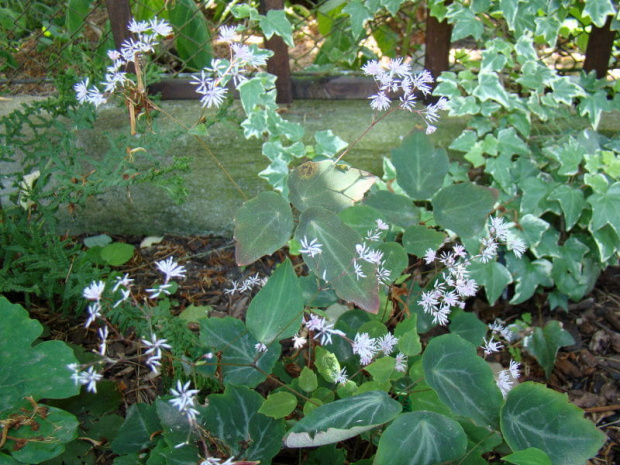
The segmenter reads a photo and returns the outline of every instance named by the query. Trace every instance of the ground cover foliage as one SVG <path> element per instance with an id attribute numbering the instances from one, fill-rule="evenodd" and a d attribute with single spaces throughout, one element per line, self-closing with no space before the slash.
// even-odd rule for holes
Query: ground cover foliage
<path id="1" fill-rule="evenodd" d="M 0 381 L 1 463 L 143 463 L 154 464 L 279 463 L 283 461 L 416 464 L 453 463 L 580 464 L 596 456 L 608 439 L 566 396 L 537 381 L 518 382 L 533 363 L 542 368 L 542 377 L 551 378 L 558 350 L 577 343 L 556 317 L 536 326 L 529 315 L 519 314 L 483 322 L 471 308 L 483 290 L 490 306 L 501 299 L 514 305 L 529 302 L 560 312 L 590 293 L 601 271 L 617 262 L 619 244 L 617 210 L 619 135 L 596 132 L 602 112 L 618 108 L 617 84 L 586 75 L 567 78 L 546 67 L 538 56 L 543 45 L 553 41 L 572 2 L 538 5 L 510 2 L 474 4 L 431 2 L 432 13 L 455 22 L 460 35 L 464 19 L 477 39 L 491 34 L 488 20 L 503 21 L 507 37 L 490 38 L 479 60 L 470 59 L 461 71 L 441 75 L 433 104 L 423 106 L 417 101 L 431 92 L 432 76 L 413 70 L 404 58 L 365 61 L 362 71 L 377 83 L 377 92 L 368 99 L 373 121 L 361 137 L 396 111 L 410 111 L 413 130 L 385 155 L 382 175 L 355 168 L 354 141 L 346 142 L 327 129 L 314 134 L 309 144 L 303 126 L 283 119 L 275 102 L 275 77 L 261 71 L 270 52 L 240 43 L 240 32 L 256 22 L 268 38 L 275 34 L 292 43 L 292 29 L 284 12 L 259 13 L 250 3 L 231 9 L 240 25 L 221 28 L 219 40 L 231 50 L 192 78 L 206 111 L 191 128 L 181 127 L 199 140 L 223 117 L 231 97 L 227 85 L 237 87 L 244 116 L 239 131 L 247 138 L 261 138 L 268 166 L 259 174 L 272 188 L 247 201 L 233 217 L 235 263 L 256 271 L 229 281 L 214 273 L 207 277 L 230 304 L 227 315 L 200 304 L 196 284 L 184 293 L 183 282 L 199 271 L 174 252 L 151 256 L 151 273 L 139 273 L 129 265 L 140 255 L 134 245 L 101 234 L 78 241 L 57 235 L 54 213 L 61 207 L 78 210 L 87 196 L 145 181 L 162 187 L 177 201 L 187 194 L 178 175 L 188 160 L 159 161 L 167 146 L 157 132 L 157 117 L 168 116 L 146 93 L 150 53 L 174 31 L 166 21 L 148 16 L 135 18 L 128 27 L 137 37 L 109 55 L 110 63 L 102 83 L 59 81 L 77 93 L 20 109 L 2 120 L 2 160 L 10 163 L 18 151 L 24 160 L 2 177 L 4 187 L 13 187 L 13 202 L 2 205 L 1 311 L 6 321 L 0 330 Z M 96 108 L 113 97 L 128 106 L 127 137 L 110 141 L 110 150 L 101 161 L 76 146 L 76 131 L 96 123 Z M 429 140 L 444 111 L 471 116 L 469 127 L 450 147 L 465 154 L 464 161 L 453 161 Z M 48 302 L 44 320 L 78 318 L 84 341 L 72 344 L 43 338 L 35 303 Z M 395 12 L 402 2 L 354 1 L 341 11 L 350 17 L 351 34 L 360 34 L 379 6 Z M 539 122 L 551 125 L 568 116 L 589 122 L 554 138 L 532 132 Z M 598 26 L 617 13 L 610 1 L 587 1 L 581 13 Z M 529 31 L 520 20 L 531 15 L 541 30 Z M 140 383 L 130 391 L 123 374 L 135 374 Z M 150 249 L 164 238 L 146 238 L 139 248 Z"/>

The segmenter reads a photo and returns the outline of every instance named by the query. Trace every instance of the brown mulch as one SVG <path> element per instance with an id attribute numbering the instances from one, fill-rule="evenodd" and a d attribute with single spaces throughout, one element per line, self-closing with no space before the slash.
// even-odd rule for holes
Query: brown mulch
<path id="1" fill-rule="evenodd" d="M 611 465 L 620 463 L 620 267 L 611 267 L 603 273 L 593 291 L 582 301 L 570 305 L 568 313 L 558 309 L 552 312 L 543 305 L 544 300 L 535 298 L 523 305 L 515 307 L 503 302 L 492 307 L 478 298 L 469 306 L 486 324 L 498 317 L 510 323 L 526 311 L 532 315 L 532 325 L 542 325 L 551 319 L 558 319 L 575 340 L 575 345 L 560 349 L 552 375 L 547 381 L 543 371 L 534 358 L 523 352 L 524 379 L 544 383 L 554 390 L 567 394 L 571 402 L 583 409 L 588 417 L 610 438 L 596 458 L 591 461 L 592 465 Z M 228 295 L 223 291 L 231 287 L 231 281 L 241 281 L 257 273 L 262 277 L 270 275 L 274 266 L 287 258 L 286 250 L 281 250 L 242 269 L 236 265 L 234 243 L 231 239 L 210 236 L 200 237 L 166 236 L 162 242 L 148 248 L 139 249 L 141 237 L 114 237 L 115 240 L 134 244 L 138 252 L 131 261 L 120 269 L 135 279 L 137 287 L 145 289 L 161 278 L 154 262 L 172 257 L 187 268 L 187 278 L 181 281 L 175 300 L 179 302 L 175 311 L 180 312 L 190 305 L 207 305 L 213 307 L 212 316 L 230 316 L 242 318 L 252 297 L 245 294 Z M 128 367 L 123 372 L 115 373 L 113 379 L 123 393 L 125 405 L 138 401 L 153 400 L 161 387 L 159 378 L 153 378 L 145 368 Z M 81 321 L 73 321 L 71 334 L 63 337 L 80 344 L 80 334 L 84 334 Z M 120 344 L 109 349 L 130 355 L 136 344 Z M 291 257 L 294 264 L 300 264 L 298 257 Z M 97 344 L 96 333 L 92 341 Z"/>

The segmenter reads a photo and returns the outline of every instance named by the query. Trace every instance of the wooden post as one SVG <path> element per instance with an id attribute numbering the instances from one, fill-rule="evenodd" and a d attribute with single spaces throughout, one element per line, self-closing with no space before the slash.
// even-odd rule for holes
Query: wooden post
<path id="1" fill-rule="evenodd" d="M 277 77 L 276 83 L 277 97 L 276 99 L 277 103 L 292 103 L 292 85 L 291 81 L 288 48 L 283 39 L 277 35 L 273 35 L 269 40 L 265 39 L 265 47 L 275 53 L 267 62 L 267 71 Z M 284 0 L 260 0 L 260 8 L 262 14 L 267 14 L 268 10 L 280 9 L 284 9 Z"/>
<path id="2" fill-rule="evenodd" d="M 424 66 L 432 75 L 434 79 L 437 79 L 441 72 L 449 70 L 449 61 L 451 45 L 451 38 L 452 26 L 445 20 L 440 22 L 430 14 L 430 10 L 427 10 L 425 48 L 425 57 Z"/>
<path id="3" fill-rule="evenodd" d="M 132 33 L 126 28 L 132 17 L 132 15 L 129 0 L 106 0 L 106 4 L 108 12 L 108 16 L 110 21 L 110 26 L 113 36 L 116 50 L 120 50 L 124 41 L 132 37 Z M 125 67 L 125 71 L 132 73 L 136 71 L 133 63 L 128 63 Z"/>
<path id="4" fill-rule="evenodd" d="M 598 79 L 604 78 L 607 73 L 615 36 L 616 32 L 611 30 L 612 15 L 610 15 L 602 28 L 593 25 L 588 41 L 583 68 L 584 71 L 589 72 L 595 69 Z"/>
<path id="5" fill-rule="evenodd" d="M 106 0 L 108 15 L 110 21 L 110 25 L 114 40 L 116 49 L 120 50 L 122 43 L 131 37 L 131 32 L 126 28 L 132 17 L 129 0 Z"/>

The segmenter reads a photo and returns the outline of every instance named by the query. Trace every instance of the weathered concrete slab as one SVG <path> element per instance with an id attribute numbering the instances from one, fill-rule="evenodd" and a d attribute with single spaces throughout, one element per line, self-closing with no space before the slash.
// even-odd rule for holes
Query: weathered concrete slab
<path id="1" fill-rule="evenodd" d="M 113 189 L 104 195 L 89 199 L 86 208 L 79 209 L 73 216 L 61 211 L 60 219 L 63 229 L 72 234 L 96 232 L 147 235 L 167 233 L 176 234 L 204 234 L 211 233 L 229 235 L 233 232 L 233 215 L 244 199 L 209 155 L 193 136 L 184 133 L 172 142 L 167 158 L 177 155 L 192 157 L 191 171 L 183 176 L 190 196 L 183 205 L 175 205 L 163 190 L 147 185 L 133 186 L 128 193 L 123 189 Z M 341 138 L 349 143 L 357 139 L 370 124 L 373 116 L 367 101 L 313 101 L 299 101 L 281 110 L 284 118 L 302 123 L 306 129 L 306 142 L 313 143 L 315 132 L 330 129 Z M 245 139 L 241 131 L 225 124 L 216 124 L 203 139 L 213 153 L 249 198 L 270 186 L 256 175 L 269 165 L 269 160 L 261 154 L 262 141 Z M 381 174 L 382 157 L 400 144 L 401 137 L 424 124 L 419 117 L 403 112 L 396 112 L 373 128 L 347 155 L 347 161 L 357 167 Z M 125 109 L 108 106 L 100 109 L 95 130 L 80 133 L 80 141 L 90 153 L 104 154 L 108 147 L 107 137 L 129 131 Z M 198 101 L 163 101 L 160 105 L 176 119 L 188 125 L 194 123 L 201 111 Z M 178 129 L 178 125 L 161 114 L 158 119 L 159 134 L 171 134 Z M 9 102 L 0 102 L 0 114 L 6 114 L 24 102 L 33 101 L 28 97 L 14 97 Z M 454 129 L 454 125 L 442 127 L 436 139 L 447 139 L 444 133 Z"/>
<path id="2" fill-rule="evenodd" d="M 72 234 L 103 232 L 114 234 L 154 235 L 159 234 L 232 234 L 234 214 L 244 199 L 201 145 L 191 135 L 183 134 L 173 140 L 167 157 L 171 160 L 174 155 L 190 156 L 192 160 L 190 173 L 184 174 L 185 185 L 189 193 L 187 201 L 181 205 L 174 204 L 163 190 L 147 185 L 134 186 L 130 190 L 112 189 L 104 195 L 89 199 L 86 208 L 79 209 L 73 216 L 63 211 L 60 217 L 63 230 Z M 371 123 L 373 115 L 366 100 L 315 101 L 299 101 L 281 110 L 284 118 L 302 123 L 306 129 L 306 143 L 313 143 L 314 132 L 329 129 L 341 138 L 350 143 L 357 139 Z M 217 124 L 211 128 L 203 140 L 244 192 L 249 199 L 270 186 L 256 175 L 270 163 L 261 153 L 262 141 L 245 139 L 241 131 L 229 125 Z M 425 126 L 419 117 L 405 112 L 396 112 L 375 126 L 348 154 L 346 160 L 354 166 L 381 175 L 382 157 L 390 155 L 391 149 L 398 147 L 403 136 Z M 91 153 L 104 154 L 108 147 L 106 134 L 113 136 L 129 131 L 125 108 L 106 107 L 100 110 L 95 130 L 82 133 L 80 142 Z M 176 119 L 186 124 L 194 124 L 201 110 L 198 101 L 164 101 L 160 105 Z M 466 119 L 443 119 L 433 137 L 436 145 L 445 147 L 461 133 L 466 124 Z M 8 113 L 24 102 L 32 101 L 34 97 L 13 97 L 8 101 L 0 101 L 0 116 Z M 158 118 L 159 134 L 172 136 L 179 126 L 163 115 Z M 620 129 L 620 119 L 616 113 L 605 117 L 600 127 L 608 134 Z"/>

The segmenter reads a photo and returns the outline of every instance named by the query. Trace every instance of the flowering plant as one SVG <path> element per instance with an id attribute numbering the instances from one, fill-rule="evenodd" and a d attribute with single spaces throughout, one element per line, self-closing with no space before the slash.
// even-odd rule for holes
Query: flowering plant
<path id="1" fill-rule="evenodd" d="M 132 295 L 130 277 L 119 277 L 111 293 L 122 292 L 103 306 L 109 284 L 97 281 L 86 288 L 83 296 L 90 301 L 85 327 L 98 322 L 100 364 L 115 363 L 106 354 L 106 342 L 113 327 L 113 308 L 139 309 L 130 325 L 139 329 L 145 364 L 155 376 L 173 366 L 175 382 L 170 399 L 159 399 L 152 405 L 133 405 L 120 429 L 121 433 L 110 446 L 118 455 L 145 454 L 150 462 L 161 455 L 169 461 L 206 464 L 250 461 L 269 463 L 282 448 L 318 448 L 332 459 L 338 452 L 334 445 L 355 437 L 368 442 L 377 464 L 425 464 L 469 460 L 479 463 L 488 452 L 531 455 L 541 462 L 580 463 L 596 453 L 604 436 L 558 393 L 532 382 L 517 384 L 521 364 L 511 359 L 495 374 L 488 361 L 505 346 L 520 344 L 518 335 L 499 320 L 488 326 L 466 310 L 466 299 L 476 294 L 480 278 L 498 272 L 498 254 L 518 261 L 528 250 L 517 229 L 496 210 L 497 192 L 450 174 L 447 154 L 431 145 L 430 134 L 446 101 L 415 111 L 415 89 L 427 94 L 430 82 L 428 73 L 413 74 L 404 59 L 368 63 L 363 70 L 377 81 L 380 90 L 370 98 L 371 109 L 384 114 L 373 120 L 371 127 L 392 111 L 393 94 L 401 93 L 399 108 L 421 114 L 428 129 L 405 136 L 402 146 L 393 150 L 383 179 L 343 163 L 346 144 L 330 133 L 316 134 L 316 146 L 306 147 L 299 126 L 285 121 L 276 111 L 272 77 L 261 72 L 248 79 L 241 69 L 262 64 L 266 55 L 234 42 L 234 29 L 223 29 L 221 38 L 232 46 L 230 59 L 216 59 L 193 80 L 205 108 L 222 105 L 229 82 L 238 87 L 246 119 L 242 125 L 246 137 L 264 137 L 263 151 L 272 164 L 262 173 L 275 189 L 247 201 L 235 216 L 236 259 L 243 266 L 287 245 L 290 254 L 266 280 L 254 275 L 225 289 L 229 296 L 258 289 L 242 319 L 202 317 L 198 333 L 183 350 L 163 331 L 173 320 L 158 300 L 174 293 L 174 278 L 184 278 L 186 270 L 172 259 L 155 264 L 164 276 L 163 283 L 146 290 L 150 299 L 143 305 Z M 94 392 L 101 375 L 92 367 L 70 365 L 73 380 Z M 410 255 L 429 268 L 423 280 L 416 280 L 409 272 Z M 485 280 L 488 301 L 496 301 L 502 289 Z M 439 336 L 419 337 L 431 329 Z M 304 156 L 309 159 L 300 165 L 292 162 Z"/>
<path id="2" fill-rule="evenodd" d="M 103 93 L 95 84 L 90 86 L 88 77 L 74 86 L 79 103 L 92 103 L 96 108 L 105 102 L 111 94 L 120 93 L 129 110 L 131 134 L 136 134 L 136 120 L 139 113 L 144 112 L 148 115 L 153 106 L 147 96 L 145 78 L 146 72 L 145 67 L 147 63 L 143 58 L 148 54 L 154 52 L 159 40 L 168 36 L 172 33 L 172 29 L 168 23 L 155 17 L 149 21 L 137 21 L 133 18 L 128 25 L 128 29 L 137 36 L 124 41 L 120 50 L 108 50 L 108 58 L 112 61 L 112 65 L 108 66 L 104 81 L 100 84 L 104 87 Z M 129 68 L 134 72 L 135 80 L 128 73 Z"/>

